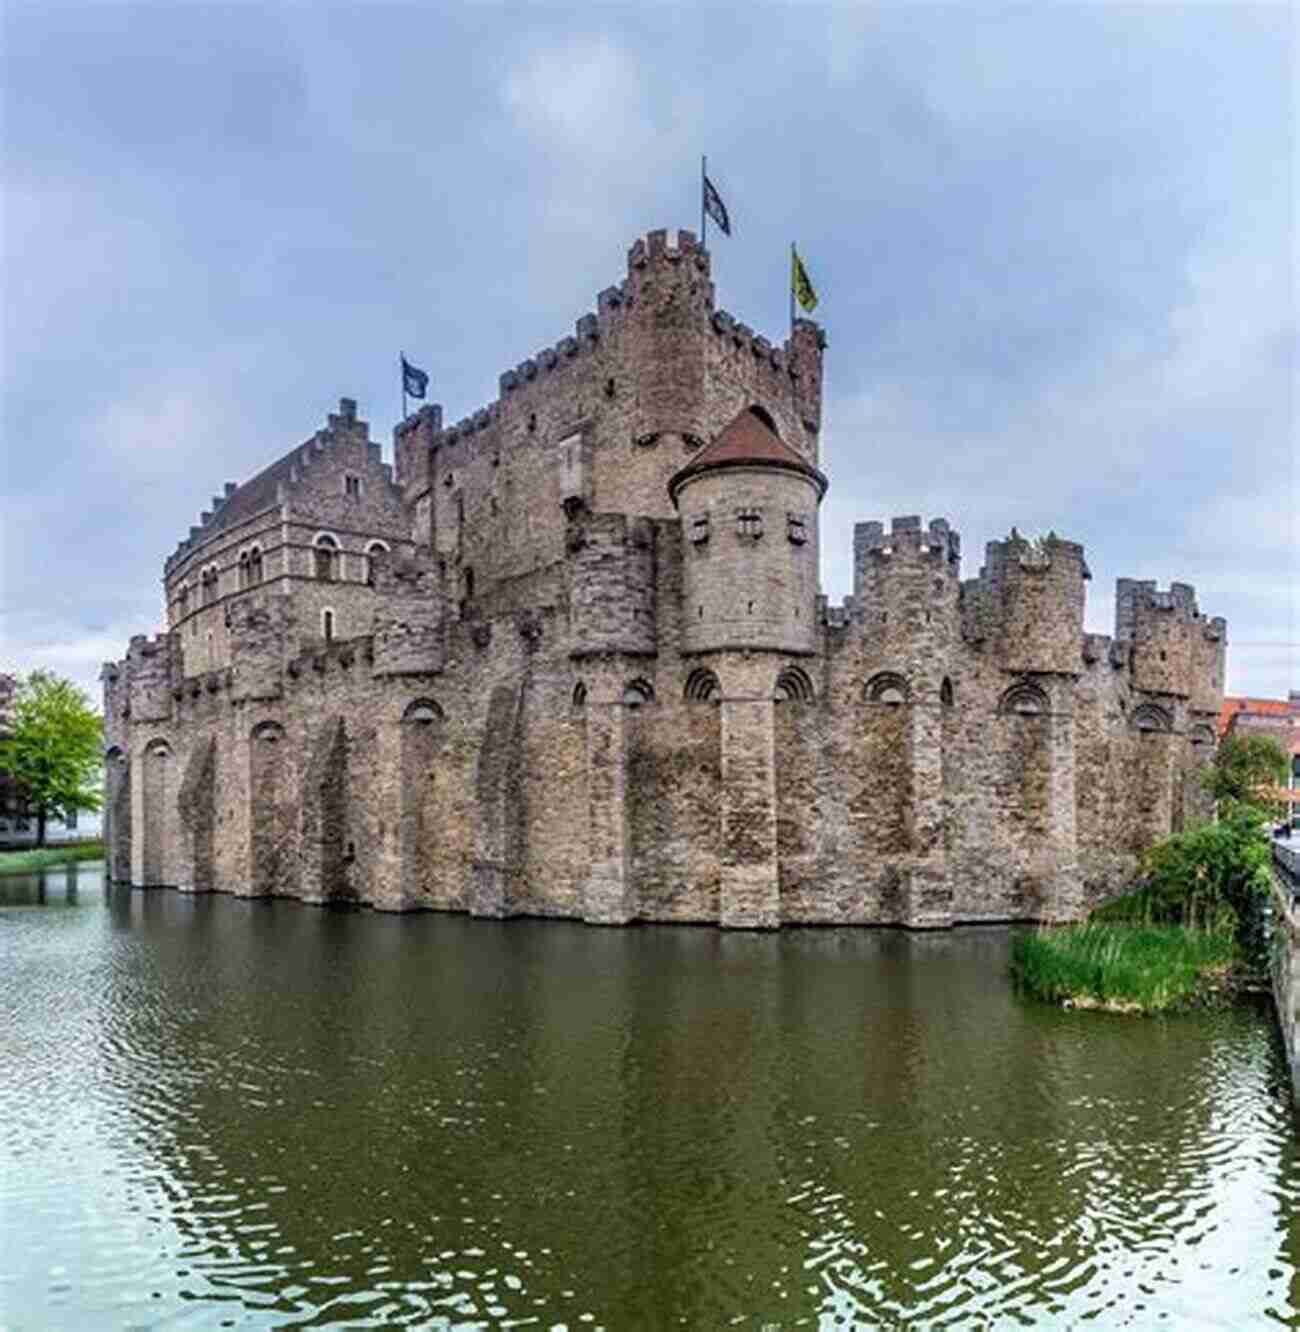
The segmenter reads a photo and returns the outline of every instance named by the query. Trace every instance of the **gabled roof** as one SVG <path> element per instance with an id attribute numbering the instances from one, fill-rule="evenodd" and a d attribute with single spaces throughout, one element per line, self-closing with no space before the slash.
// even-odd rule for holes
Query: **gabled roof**
<path id="1" fill-rule="evenodd" d="M 760 408 L 750 407 L 743 410 L 699 453 L 670 479 L 668 489 L 674 504 L 680 487 L 694 477 L 703 473 L 730 467 L 761 465 L 777 467 L 805 474 L 817 486 L 819 497 L 824 494 L 828 484 L 826 477 L 779 437 L 766 413 Z"/>
<path id="2" fill-rule="evenodd" d="M 1289 718 L 1292 714 L 1292 706 L 1288 700 L 1262 699 L 1239 696 L 1225 696 L 1218 718 L 1218 728 L 1220 736 L 1225 733 L 1232 718 L 1237 714 L 1262 715 L 1284 719 Z"/>

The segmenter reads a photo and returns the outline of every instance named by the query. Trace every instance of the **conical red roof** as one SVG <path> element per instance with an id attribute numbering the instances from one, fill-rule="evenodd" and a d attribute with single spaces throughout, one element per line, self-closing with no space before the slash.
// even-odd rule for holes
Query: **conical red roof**
<path id="1" fill-rule="evenodd" d="M 782 440 L 758 409 L 751 407 L 743 410 L 698 454 L 669 480 L 669 493 L 675 504 L 678 490 L 687 481 L 704 472 L 735 466 L 768 465 L 799 472 L 809 477 L 818 486 L 819 496 L 825 493 L 828 484 L 825 476 Z"/>

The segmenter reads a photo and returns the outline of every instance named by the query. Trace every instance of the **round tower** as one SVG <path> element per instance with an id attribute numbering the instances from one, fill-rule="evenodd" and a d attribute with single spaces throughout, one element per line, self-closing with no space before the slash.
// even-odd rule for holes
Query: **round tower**
<path id="1" fill-rule="evenodd" d="M 740 412 L 721 433 L 669 482 L 669 494 L 681 517 L 683 549 L 682 644 L 685 653 L 753 648 L 810 655 L 815 649 L 819 551 L 818 507 L 827 487 L 826 476 L 781 440 L 771 417 L 762 407 L 752 406 Z"/>

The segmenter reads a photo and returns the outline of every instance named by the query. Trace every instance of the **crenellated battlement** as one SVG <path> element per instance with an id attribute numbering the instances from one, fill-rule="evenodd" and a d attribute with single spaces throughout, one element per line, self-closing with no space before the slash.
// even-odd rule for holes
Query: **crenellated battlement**
<path id="1" fill-rule="evenodd" d="M 667 230 L 655 230 L 636 240 L 629 249 L 625 279 L 598 292 L 595 308 L 576 319 L 573 332 L 499 373 L 497 399 L 444 427 L 441 406 L 425 407 L 397 425 L 394 436 L 399 475 L 405 482 L 421 477 L 421 469 L 411 450 L 416 447 L 438 448 L 473 439 L 503 421 L 511 400 L 545 390 L 551 380 L 617 344 L 631 321 L 667 322 L 663 331 L 675 337 L 687 326 L 711 331 L 728 356 L 743 356 L 761 385 L 758 396 L 792 401 L 806 429 L 815 433 L 821 426 L 821 355 L 826 343 L 823 331 L 812 320 L 797 319 L 792 335 L 778 345 L 723 310 L 715 310 L 710 257 L 691 230 L 679 230 L 672 245 Z"/>
<path id="2" fill-rule="evenodd" d="M 126 706 L 133 721 L 138 723 L 167 720 L 171 711 L 170 696 L 172 683 L 179 677 L 179 662 L 173 636 L 169 633 L 161 633 L 152 637 L 137 635 L 131 638 L 123 665 L 127 694 Z"/>
<path id="3" fill-rule="evenodd" d="M 848 617 L 885 626 L 902 614 L 904 603 L 929 606 L 940 604 L 945 598 L 932 587 L 936 573 L 947 583 L 955 583 L 960 563 L 961 537 L 944 518 L 935 518 L 925 528 L 919 515 L 893 516 L 887 529 L 882 520 L 863 521 L 854 525 L 854 593 L 843 604 Z"/>
<path id="4" fill-rule="evenodd" d="M 1052 532 L 1041 538 L 1027 539 L 1014 528 L 1006 539 L 987 543 L 984 564 L 977 578 L 963 582 L 961 604 L 962 634 L 966 641 L 994 654 L 1004 670 L 1022 673 L 1076 674 L 1082 669 L 1083 623 L 1087 583 L 1091 577 L 1083 545 L 1063 539 Z"/>
<path id="5" fill-rule="evenodd" d="M 1227 623 L 1222 617 L 1204 618 L 1198 608 L 1194 586 L 1175 582 L 1162 592 L 1154 580 L 1119 579 L 1115 587 L 1116 642 L 1123 644 L 1129 657 L 1134 683 L 1140 689 L 1190 698 L 1193 709 L 1211 711 L 1222 688 Z"/>
<path id="6" fill-rule="evenodd" d="M 920 516 L 911 515 L 892 518 L 887 532 L 882 521 L 868 521 L 855 524 L 854 531 L 855 568 L 863 560 L 888 561 L 920 558 L 931 562 L 938 561 L 953 565 L 959 564 L 961 552 L 960 534 L 951 528 L 945 518 L 932 519 L 927 528 L 923 528 Z"/>
<path id="7" fill-rule="evenodd" d="M 850 625 L 872 659 L 913 682 L 927 696 L 938 689 L 938 681 L 947 673 L 949 645 L 956 639 L 961 538 L 945 518 L 934 518 L 925 526 L 918 515 L 893 516 L 888 525 L 878 519 L 854 524 L 854 591 L 841 608 L 829 610 L 825 618 L 830 629 Z"/>
<path id="8" fill-rule="evenodd" d="M 1054 571 L 1060 576 L 1091 580 L 1083 545 L 1060 538 L 1053 530 L 1042 538 L 1026 538 L 1013 527 L 1008 538 L 987 543 L 985 564 L 980 571 L 980 578 L 994 587 L 1014 581 L 1023 575 L 1038 576 Z"/>
<path id="9" fill-rule="evenodd" d="M 173 641 L 170 632 L 163 631 L 151 636 L 141 634 L 130 637 L 126 661 L 134 668 L 159 657 L 166 658 L 169 666 Z"/>
<path id="10" fill-rule="evenodd" d="M 1213 641 L 1226 635 L 1226 620 L 1222 617 L 1202 617 L 1197 604 L 1195 589 L 1191 584 L 1172 582 L 1167 590 L 1160 590 L 1155 580 L 1136 580 L 1119 577 L 1116 584 L 1115 614 L 1116 618 L 1116 637 L 1131 640 L 1136 637 L 1140 622 L 1146 615 L 1167 614 L 1180 624 L 1199 624 L 1206 638 Z"/>
<path id="11" fill-rule="evenodd" d="M 425 407 L 396 426 L 395 436 L 399 439 L 420 428 L 442 437 L 437 442 L 449 444 L 485 429 L 500 416 L 499 403 L 509 395 L 562 371 L 581 357 L 594 351 L 621 324 L 643 289 L 647 273 L 666 268 L 670 271 L 686 259 L 707 276 L 710 265 L 709 255 L 691 231 L 678 231 L 676 247 L 668 245 L 666 231 L 653 231 L 633 244 L 628 253 L 628 275 L 620 284 L 606 287 L 596 295 L 596 311 L 588 311 L 576 319 L 573 332 L 501 372 L 498 377 L 499 398 L 443 429 L 441 406 Z M 707 302 L 712 303 L 711 284 Z"/>

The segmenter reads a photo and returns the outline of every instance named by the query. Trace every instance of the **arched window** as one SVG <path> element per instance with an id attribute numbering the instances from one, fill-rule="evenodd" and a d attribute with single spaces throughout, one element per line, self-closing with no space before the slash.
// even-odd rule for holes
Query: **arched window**
<path id="1" fill-rule="evenodd" d="M 651 684 L 643 678 L 636 678 L 626 684 L 622 697 L 622 701 L 625 705 L 636 708 L 654 701 L 654 691 Z"/>
<path id="2" fill-rule="evenodd" d="M 213 564 L 202 571 L 201 578 L 202 605 L 207 606 L 215 603 L 218 592 L 218 568 Z"/>
<path id="3" fill-rule="evenodd" d="M 572 694 L 572 706 L 575 710 L 579 710 L 585 707 L 587 700 L 587 687 L 583 681 L 578 681 L 575 685 Z"/>
<path id="4" fill-rule="evenodd" d="M 748 411 L 760 421 L 770 430 L 779 437 L 779 431 L 772 415 L 762 406 L 756 403 L 749 405 Z"/>
<path id="5" fill-rule="evenodd" d="M 875 703 L 901 704 L 910 701 L 910 687 L 904 677 L 898 673 L 886 671 L 873 675 L 867 682 L 864 693 L 866 700 Z"/>
<path id="6" fill-rule="evenodd" d="M 187 585 L 182 585 L 179 590 L 177 596 L 177 610 L 178 618 L 184 619 L 187 616 L 189 608 L 189 589 Z"/>
<path id="7" fill-rule="evenodd" d="M 949 677 L 945 677 L 942 682 L 940 688 L 940 702 L 942 707 L 950 707 L 954 706 L 955 700 L 954 688 Z"/>
<path id="8" fill-rule="evenodd" d="M 1002 715 L 1013 715 L 1030 716 L 1047 714 L 1050 709 L 1050 700 L 1043 689 L 1030 681 L 1019 681 L 1011 686 L 1003 695 L 998 705 L 998 713 Z"/>
<path id="9" fill-rule="evenodd" d="M 717 676 L 712 670 L 697 668 L 690 673 L 685 685 L 684 696 L 687 701 L 704 702 L 716 700 L 720 693 L 720 684 Z"/>
<path id="10" fill-rule="evenodd" d="M 322 581 L 334 581 L 338 575 L 337 565 L 339 549 L 338 541 L 330 534 L 321 534 L 314 540 L 314 565 L 315 577 Z"/>
<path id="11" fill-rule="evenodd" d="M 429 699 L 418 699 L 409 704 L 403 713 L 402 720 L 403 724 L 412 724 L 424 726 L 431 725 L 444 719 L 443 710 L 437 702 Z"/>
<path id="12" fill-rule="evenodd" d="M 322 611 L 321 617 L 322 629 L 322 635 L 325 641 L 329 642 L 334 639 L 335 631 L 335 612 L 332 608 L 327 608 Z"/>
<path id="13" fill-rule="evenodd" d="M 284 728 L 279 724 L 273 721 L 263 721 L 254 727 L 252 731 L 252 740 L 268 744 L 274 744 L 283 740 L 285 736 Z"/>
<path id="14" fill-rule="evenodd" d="M 463 571 L 463 581 L 464 599 L 467 601 L 473 599 L 475 591 L 475 574 L 472 566 L 467 566 Z"/>
<path id="15" fill-rule="evenodd" d="M 373 586 L 375 581 L 375 563 L 373 557 L 378 552 L 388 553 L 390 548 L 383 541 L 373 540 L 366 546 L 365 567 L 365 580 L 368 586 Z"/>
<path id="16" fill-rule="evenodd" d="M 1168 712 L 1156 704 L 1147 702 L 1139 705 L 1132 714 L 1129 720 L 1131 728 L 1141 732 L 1166 733 L 1172 731 L 1172 719 Z"/>
<path id="17" fill-rule="evenodd" d="M 245 589 L 250 586 L 250 557 L 248 551 L 242 551 L 238 557 L 239 575 L 239 586 L 241 590 Z"/>
<path id="18" fill-rule="evenodd" d="M 777 677 L 775 691 L 775 701 L 812 702 L 815 695 L 811 679 L 803 669 L 797 666 L 790 665 L 783 668 Z"/>
<path id="19" fill-rule="evenodd" d="M 248 576 L 250 586 L 260 584 L 263 578 L 263 560 L 262 551 L 260 545 L 254 545 L 250 550 L 248 556 Z"/>

